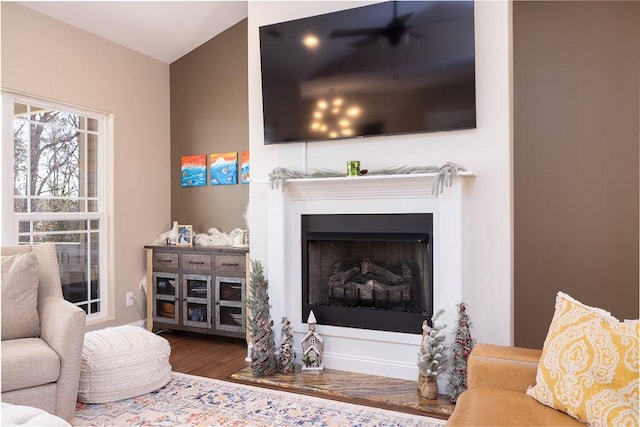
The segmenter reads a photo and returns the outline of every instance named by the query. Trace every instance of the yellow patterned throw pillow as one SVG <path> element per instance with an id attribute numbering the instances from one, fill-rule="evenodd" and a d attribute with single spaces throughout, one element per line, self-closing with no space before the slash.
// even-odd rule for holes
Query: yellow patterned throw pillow
<path id="1" fill-rule="evenodd" d="M 604 310 L 587 306 L 559 291 L 556 298 L 554 315 L 545 341 L 536 376 L 536 385 L 529 388 L 526 393 L 543 404 L 562 411 L 591 426 L 639 426 L 639 379 L 640 371 L 639 352 L 640 330 L 638 320 L 621 322 Z"/>

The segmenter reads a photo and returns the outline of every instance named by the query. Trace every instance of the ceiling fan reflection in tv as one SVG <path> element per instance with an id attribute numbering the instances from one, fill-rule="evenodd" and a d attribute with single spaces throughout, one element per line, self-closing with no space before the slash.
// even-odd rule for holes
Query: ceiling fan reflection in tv
<path id="1" fill-rule="evenodd" d="M 474 1 L 400 1 L 382 3 L 260 27 L 260 38 L 265 144 L 350 138 L 476 128 L 475 80 Z"/>
<path id="2" fill-rule="evenodd" d="M 398 1 L 391 2 L 393 9 L 393 15 L 391 20 L 384 26 L 379 27 L 342 29 L 334 30 L 329 37 L 365 37 L 350 44 L 352 47 L 362 47 L 380 41 L 386 42 L 390 46 L 395 46 L 402 42 L 409 42 L 410 37 L 426 38 L 426 36 L 415 31 L 422 25 L 433 24 L 447 20 L 456 19 L 460 19 L 460 17 L 443 18 L 438 20 L 432 20 L 411 25 L 407 25 L 407 21 L 411 18 L 414 12 L 407 13 L 398 17 Z"/>

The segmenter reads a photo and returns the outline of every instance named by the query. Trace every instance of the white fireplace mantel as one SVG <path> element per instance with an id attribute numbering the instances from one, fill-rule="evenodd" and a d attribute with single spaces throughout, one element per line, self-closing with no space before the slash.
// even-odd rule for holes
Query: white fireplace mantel
<path id="1" fill-rule="evenodd" d="M 440 175 L 436 173 L 347 177 L 289 179 L 268 191 L 268 255 L 267 270 L 269 283 L 279 283 L 277 287 L 270 287 L 270 300 L 275 315 L 286 316 L 291 322 L 296 350 L 300 347 L 300 339 L 309 330 L 301 313 L 301 215 L 310 214 L 432 213 L 434 230 L 433 243 L 434 310 L 445 308 L 444 323 L 453 325 L 456 318 L 456 305 L 462 301 L 462 222 L 464 195 L 464 181 L 474 174 L 460 171 L 442 191 L 433 191 Z M 421 335 L 318 325 L 318 329 L 325 339 L 324 365 L 328 368 L 406 379 L 417 379 L 417 357 Z"/>
<path id="2" fill-rule="evenodd" d="M 291 200 L 320 200 L 329 197 L 335 200 L 352 200 L 372 198 L 393 198 L 438 197 L 438 193 L 432 190 L 439 177 L 439 173 L 423 173 L 421 174 L 375 175 L 316 178 L 301 178 L 289 179 L 281 186 L 290 194 Z M 462 171 L 456 175 L 462 177 L 474 176 L 472 172 Z M 444 192 L 449 189 L 445 185 Z"/>

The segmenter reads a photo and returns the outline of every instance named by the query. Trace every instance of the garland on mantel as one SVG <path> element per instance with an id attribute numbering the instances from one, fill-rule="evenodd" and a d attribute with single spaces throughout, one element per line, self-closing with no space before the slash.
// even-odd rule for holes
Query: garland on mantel
<path id="1" fill-rule="evenodd" d="M 445 186 L 450 187 L 454 179 L 459 172 L 466 171 L 464 167 L 450 162 L 448 162 L 439 167 L 435 166 L 410 166 L 393 167 L 375 171 L 368 171 L 365 175 L 394 175 L 413 174 L 434 173 L 438 173 L 436 183 L 433 187 L 432 194 L 442 193 Z M 323 169 L 314 171 L 310 173 L 306 173 L 282 167 L 276 167 L 269 175 L 271 188 L 282 188 L 282 192 L 288 179 L 317 178 L 344 177 L 344 173 L 333 170 Z"/>

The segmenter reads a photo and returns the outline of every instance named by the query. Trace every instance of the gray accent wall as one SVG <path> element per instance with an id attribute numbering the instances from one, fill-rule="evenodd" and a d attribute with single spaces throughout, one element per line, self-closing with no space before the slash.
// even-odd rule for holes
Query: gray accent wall
<path id="1" fill-rule="evenodd" d="M 619 318 L 638 318 L 639 288 L 638 276 L 639 196 L 640 3 L 624 1 L 576 1 L 560 2 L 518 1 L 513 3 L 514 100 L 514 332 L 516 345 L 541 349 L 553 314 L 555 294 L 560 290 L 589 305 L 604 308 Z"/>
<path id="2" fill-rule="evenodd" d="M 170 64 L 171 123 L 171 218 L 182 224 L 191 224 L 197 232 L 205 232 L 213 227 L 227 233 L 236 228 L 247 228 L 244 216 L 249 197 L 249 184 L 239 184 L 195 187 L 182 187 L 180 180 L 180 164 L 182 156 L 206 154 L 209 167 L 209 155 L 213 153 L 238 152 L 239 168 L 241 151 L 249 149 L 248 131 L 247 20 L 243 19 L 237 24 Z"/>

